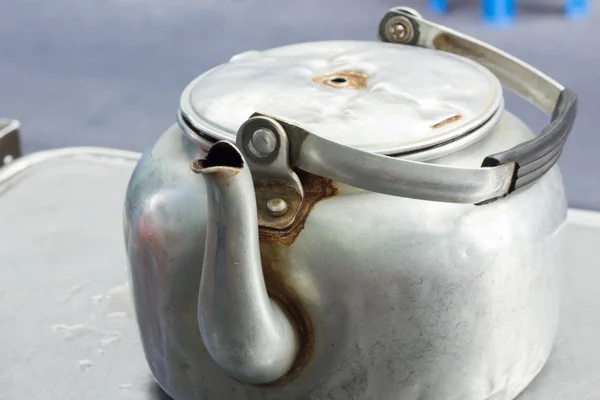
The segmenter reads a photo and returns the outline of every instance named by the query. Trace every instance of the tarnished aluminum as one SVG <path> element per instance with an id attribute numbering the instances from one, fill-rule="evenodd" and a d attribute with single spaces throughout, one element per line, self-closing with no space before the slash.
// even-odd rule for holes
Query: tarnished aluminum
<path id="1" fill-rule="evenodd" d="M 230 143 L 222 142 L 214 145 L 206 158 L 195 163 L 194 171 L 202 175 L 207 185 L 208 213 L 207 237 L 198 298 L 198 323 L 204 344 L 211 356 L 227 374 L 242 382 L 252 384 L 266 384 L 277 380 L 291 369 L 299 353 L 300 341 L 298 331 L 294 321 L 280 304 L 269 297 L 263 275 L 259 246 L 257 210 L 252 176 L 241 153 Z"/>
<path id="2" fill-rule="evenodd" d="M 133 399 L 172 400 L 156 386 L 149 372 L 138 332 L 127 275 L 127 256 L 121 244 L 121 220 L 122 200 L 138 155 L 105 149 L 66 149 L 27 155 L 14 162 L 10 172 L 17 174 L 0 182 L 0 243 L 11 243 L 0 247 L 0 342 L 0 399 L 70 400 L 95 399 L 128 400 Z M 518 400 L 591 400 L 600 390 L 600 347 L 596 346 L 600 322 L 600 304 L 597 300 L 597 283 L 600 278 L 600 260 L 595 255 L 600 236 L 600 213 L 570 209 L 564 234 L 566 258 L 570 265 L 561 278 L 562 316 L 554 351 L 544 369 Z"/>
<path id="3" fill-rule="evenodd" d="M 453 72 L 474 78 L 462 89 L 474 96 L 457 100 L 451 78 L 440 69 L 439 86 L 428 87 L 424 74 L 418 86 L 391 86 L 374 104 L 385 105 L 383 114 L 371 115 L 362 108 L 353 109 L 349 96 L 361 103 L 386 82 L 338 88 L 346 77 L 335 77 L 322 84 L 331 64 L 315 61 L 314 50 L 333 51 L 335 44 L 307 44 L 269 51 L 276 59 L 253 53 L 197 79 L 183 93 L 179 119 L 140 160 L 130 180 L 125 204 L 125 233 L 135 307 L 146 358 L 156 380 L 174 399 L 294 399 L 513 400 L 539 373 L 551 353 L 558 325 L 560 267 L 567 205 L 560 173 L 555 163 L 572 128 L 576 112 L 576 95 L 538 72 L 491 47 L 422 19 L 416 12 L 402 8 L 391 10 L 380 23 L 380 40 L 403 42 L 371 45 L 341 41 L 334 65 L 350 72 L 370 65 L 369 76 L 391 77 L 392 68 L 379 53 L 412 55 L 405 70 L 398 66 L 399 76 L 417 76 L 430 67 L 424 61 L 460 67 Z M 500 81 L 552 114 L 550 124 L 537 137 L 517 117 L 502 108 L 501 95 L 485 97 Z M 300 182 L 303 197 L 299 205 L 290 202 L 280 187 L 292 189 Z M 233 71 L 245 71 L 258 85 L 232 85 Z M 278 216 L 269 211 L 268 202 L 276 197 L 285 201 L 289 208 Z M 414 113 L 439 96 L 442 113 Z M 415 122 L 397 129 L 399 141 L 390 141 L 388 123 Z M 279 100 L 269 103 L 281 91 L 288 94 L 290 110 Z M 392 152 L 410 149 L 410 156 L 424 152 L 419 161 Z M 275 194 L 260 184 L 272 179 L 279 187 Z M 461 119 L 445 111 L 462 103 Z M 276 71 L 272 88 L 266 72 L 271 66 Z M 528 84 L 535 73 L 534 88 L 515 86 Z M 279 225 L 275 222 L 292 216 L 292 222 Z M 290 88 L 284 88 L 286 70 L 290 77 Z M 347 115 L 356 116 L 356 125 L 348 124 Z M 261 212 L 274 219 L 261 223 Z M 308 105 L 316 98 L 311 116 Z M 269 110 L 251 109 L 260 104 Z"/>
<path id="4" fill-rule="evenodd" d="M 256 186 L 260 188 L 257 192 L 257 201 L 260 205 L 258 218 L 261 226 L 277 229 L 284 229 L 289 227 L 298 216 L 304 197 L 304 190 L 299 177 L 291 168 L 289 160 L 290 150 L 289 142 L 286 132 L 280 125 L 264 118 L 258 117 L 245 123 L 239 128 L 239 133 L 237 137 L 237 145 L 246 155 L 244 162 L 252 171 L 251 178 Z M 275 215 L 268 209 L 268 202 L 275 198 L 281 198 L 287 203 L 286 212 Z"/>
<path id="5" fill-rule="evenodd" d="M 298 44 L 259 52 L 251 51 L 233 57 L 230 61 L 203 74 L 188 85 L 181 96 L 181 113 L 198 129 L 219 140 L 235 141 L 237 131 L 253 112 L 276 116 L 333 142 L 380 154 L 397 154 L 413 152 L 438 145 L 477 130 L 479 137 L 494 127 L 489 121 L 503 105 L 502 88 L 497 78 L 485 68 L 471 60 L 412 46 L 398 46 L 390 43 L 376 42 L 335 41 Z M 314 85 L 313 80 L 322 81 L 326 76 L 325 85 Z M 365 82 L 358 82 L 361 74 Z"/>

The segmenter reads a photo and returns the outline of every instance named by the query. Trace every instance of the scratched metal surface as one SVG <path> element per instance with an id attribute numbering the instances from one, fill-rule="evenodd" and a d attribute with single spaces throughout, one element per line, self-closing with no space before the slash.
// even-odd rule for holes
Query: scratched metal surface
<path id="1" fill-rule="evenodd" d="M 153 383 L 145 363 L 129 298 L 126 263 L 122 239 L 121 217 L 125 187 L 133 167 L 133 161 L 63 157 L 48 160 L 26 168 L 12 180 L 0 186 L 0 344 L 0 399 L 60 400 L 133 399 L 164 400 L 169 399 Z M 600 348 L 597 343 L 600 326 L 600 305 L 597 300 L 597 284 L 600 280 L 600 258 L 595 256 L 595 245 L 600 242 L 600 213 L 571 211 L 568 227 L 569 262 L 565 272 L 562 328 L 552 358 L 544 370 L 519 400 L 600 400 Z"/>

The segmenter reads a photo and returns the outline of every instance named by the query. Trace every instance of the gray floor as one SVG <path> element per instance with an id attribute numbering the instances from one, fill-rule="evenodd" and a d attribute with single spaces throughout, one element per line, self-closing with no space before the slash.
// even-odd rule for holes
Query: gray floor
<path id="1" fill-rule="evenodd" d="M 161 132 L 174 121 L 180 93 L 184 86 L 199 73 L 226 60 L 235 53 L 305 41 L 332 39 L 373 39 L 379 19 L 390 6 L 408 5 L 418 8 L 429 18 L 424 1 L 408 0 L 397 2 L 389 0 L 305 0 L 301 1 L 251 0 L 171 0 L 167 1 L 149 0 L 1 0 L 0 6 L 0 115 L 20 119 L 23 124 L 26 151 L 74 145 L 90 145 L 142 150 L 153 143 Z M 597 11 L 585 21 L 567 21 L 562 17 L 561 0 L 519 0 L 521 8 L 517 23 L 510 31 L 485 28 L 479 18 L 478 1 L 450 1 L 452 9 L 448 15 L 434 18 L 439 22 L 481 38 L 539 67 L 580 95 L 580 118 L 560 162 L 564 174 L 571 206 L 600 210 L 600 194 L 598 156 L 600 141 L 594 120 L 600 112 L 595 105 L 600 89 L 596 74 L 600 69 L 600 15 Z M 520 100 L 510 97 L 507 105 L 539 130 L 546 120 L 545 116 Z"/>

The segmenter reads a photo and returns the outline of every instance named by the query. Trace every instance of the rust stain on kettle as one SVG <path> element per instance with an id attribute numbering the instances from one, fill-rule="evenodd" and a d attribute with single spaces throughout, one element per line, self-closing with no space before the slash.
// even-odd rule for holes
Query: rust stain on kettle
<path id="1" fill-rule="evenodd" d="M 258 203 L 259 227 L 259 238 L 261 243 L 274 244 L 284 246 L 288 246 L 293 243 L 304 227 L 305 222 L 312 208 L 320 201 L 335 195 L 337 191 L 331 180 L 311 174 L 301 170 L 296 171 L 304 190 L 304 198 L 300 204 L 293 223 L 286 228 L 278 229 L 268 227 L 261 225 L 261 215 L 266 216 L 268 212 L 266 209 L 266 202 L 262 201 Z M 290 206 L 290 211 L 296 208 L 294 203 L 294 207 Z"/>
<path id="2" fill-rule="evenodd" d="M 273 382 L 258 386 L 264 388 L 281 388 L 298 377 L 309 362 L 314 352 L 314 328 L 309 312 L 300 295 L 294 289 L 294 278 L 290 275 L 293 271 L 288 268 L 292 263 L 289 258 L 289 248 L 303 229 L 312 208 L 320 201 L 333 196 L 337 193 L 337 189 L 331 180 L 319 176 L 313 175 L 298 169 L 296 172 L 302 184 L 304 192 L 304 197 L 298 207 L 294 221 L 291 225 L 283 229 L 279 229 L 261 226 L 261 215 L 266 216 L 265 202 L 258 202 L 260 251 L 264 277 L 269 296 L 280 304 L 288 314 L 296 323 L 298 330 L 300 343 L 300 352 L 291 370 L 284 376 Z M 285 194 L 286 188 L 276 187 L 278 188 L 264 188 L 266 193 L 274 191 Z M 297 205 L 290 205 L 291 210 Z M 263 197 L 259 193 L 257 197 Z"/>
<path id="3" fill-rule="evenodd" d="M 284 386 L 299 376 L 302 371 L 309 361 L 314 351 L 314 328 L 308 311 L 293 287 L 290 283 L 290 278 L 283 267 L 290 265 L 287 253 L 287 247 L 280 246 L 276 244 L 267 244 L 261 243 L 261 259 L 266 286 L 270 297 L 279 303 L 296 323 L 298 329 L 300 344 L 300 352 L 291 370 L 284 376 L 273 382 L 259 386 L 266 388 L 276 388 Z"/>
<path id="4" fill-rule="evenodd" d="M 459 120 L 462 118 L 462 115 L 458 114 L 456 114 L 442 121 L 431 126 L 431 128 L 436 129 L 441 127 Z"/>
<path id="5" fill-rule="evenodd" d="M 313 81 L 318 84 L 325 87 L 337 89 L 352 89 L 363 90 L 367 89 L 367 82 L 368 78 L 367 75 L 359 71 L 342 71 L 318 76 L 313 78 Z"/>

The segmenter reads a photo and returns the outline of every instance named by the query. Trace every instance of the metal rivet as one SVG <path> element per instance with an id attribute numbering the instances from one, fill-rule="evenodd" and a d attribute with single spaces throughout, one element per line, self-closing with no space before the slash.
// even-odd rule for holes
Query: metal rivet
<path id="1" fill-rule="evenodd" d="M 267 201 L 267 208 L 272 215 L 277 216 L 283 215 L 287 211 L 288 207 L 287 203 L 282 199 L 280 198 L 272 198 Z"/>
<path id="2" fill-rule="evenodd" d="M 271 154 L 275 151 L 277 144 L 277 139 L 275 135 L 271 130 L 264 128 L 260 128 L 255 131 L 252 135 L 251 140 L 251 151 L 257 156 L 261 157 L 265 157 Z"/>
<path id="3" fill-rule="evenodd" d="M 8 154 L 3 159 L 3 165 L 7 165 L 11 163 L 14 159 L 14 157 L 12 155 Z"/>
<path id="4" fill-rule="evenodd" d="M 397 43 L 406 43 L 412 40 L 414 33 L 412 29 L 412 25 L 410 21 L 404 17 L 398 16 L 391 18 L 387 23 L 386 28 L 386 34 L 390 41 Z"/>
<path id="5" fill-rule="evenodd" d="M 406 29 L 404 25 L 397 23 L 399 24 L 396 24 L 391 27 L 391 31 L 393 35 L 395 40 L 402 39 L 406 34 Z"/>

